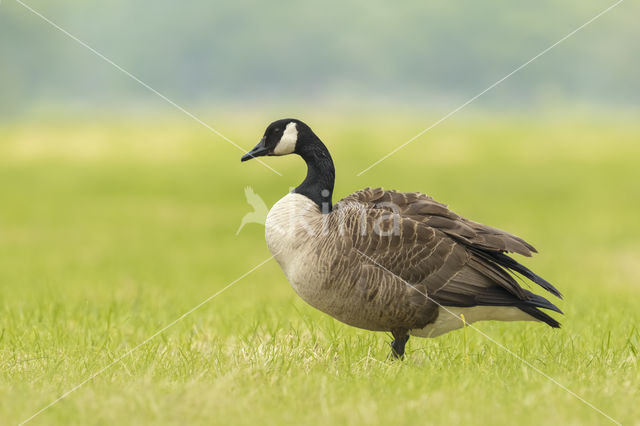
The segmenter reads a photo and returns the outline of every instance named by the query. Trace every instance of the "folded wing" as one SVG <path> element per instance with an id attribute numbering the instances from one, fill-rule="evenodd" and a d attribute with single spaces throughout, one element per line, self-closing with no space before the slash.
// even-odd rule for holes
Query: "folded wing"
<path id="1" fill-rule="evenodd" d="M 337 203 L 336 207 L 358 231 L 345 233 L 344 239 L 349 240 L 347 246 L 361 256 L 363 262 L 374 265 L 396 276 L 408 286 L 417 289 L 438 305 L 456 307 L 489 306 L 513 306 L 553 327 L 559 327 L 559 322 L 537 308 L 561 311 L 548 300 L 521 287 L 513 276 L 517 273 L 531 280 L 553 294 L 560 297 L 557 289 L 506 254 L 512 252 L 527 256 L 536 252 L 535 248 L 520 238 L 504 231 L 468 220 L 449 210 L 446 206 L 421 193 L 404 193 L 368 188 L 352 194 Z M 394 300 L 401 304 L 405 297 L 384 297 L 385 302 Z M 376 286 L 376 282 L 369 282 L 369 286 Z M 401 291 L 397 285 L 394 291 Z"/>

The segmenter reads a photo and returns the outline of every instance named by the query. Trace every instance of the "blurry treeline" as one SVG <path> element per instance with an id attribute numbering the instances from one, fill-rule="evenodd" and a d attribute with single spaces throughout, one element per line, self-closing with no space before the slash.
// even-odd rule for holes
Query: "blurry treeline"
<path id="1" fill-rule="evenodd" d="M 432 106 L 465 101 L 615 2 L 598 0 L 538 1 L 413 1 L 396 2 L 380 1 L 264 2 L 249 0 L 222 2 L 202 0 L 167 1 L 23 0 L 43 14 L 175 101 L 188 105 L 263 104 L 290 102 L 400 103 Z M 12 116 L 39 106 L 75 105 L 84 108 L 114 109 L 158 104 L 157 97 L 12 0 L 2 0 L 0 7 L 0 113 Z M 623 3 L 521 71 L 479 101 L 488 107 L 521 107 L 573 103 L 611 107 L 637 106 L 640 102 L 640 42 L 640 4 L 629 1 Z"/>

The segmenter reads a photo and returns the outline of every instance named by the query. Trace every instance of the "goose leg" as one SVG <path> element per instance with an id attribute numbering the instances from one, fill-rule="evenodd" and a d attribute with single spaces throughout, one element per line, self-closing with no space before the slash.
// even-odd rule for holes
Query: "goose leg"
<path id="1" fill-rule="evenodd" d="M 410 336 L 408 335 L 406 330 L 392 330 L 392 334 L 394 339 L 391 343 L 391 352 L 387 358 L 398 359 L 403 359 L 405 351 L 405 346 Z"/>

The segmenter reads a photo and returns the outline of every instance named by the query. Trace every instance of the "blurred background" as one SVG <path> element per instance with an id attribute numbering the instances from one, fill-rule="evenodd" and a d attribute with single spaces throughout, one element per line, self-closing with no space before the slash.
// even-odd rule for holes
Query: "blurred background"
<path id="1" fill-rule="evenodd" d="M 213 108 L 298 108 L 302 105 L 357 109 L 405 107 L 435 109 L 444 113 L 472 97 L 612 4 L 599 0 L 554 2 L 492 1 L 429 2 L 409 1 L 396 4 L 380 1 L 326 2 L 320 7 L 316 3 L 241 1 L 235 2 L 185 1 L 58 1 L 30 0 L 27 4 L 186 109 Z M 170 106 L 134 81 L 27 10 L 14 0 L 4 0 L 0 6 L 0 119 L 7 120 L 35 113 L 71 114 L 81 112 L 128 114 L 138 111 L 166 111 Z M 526 109 L 581 108 L 618 111 L 639 106 L 640 31 L 637 22 L 640 5 L 629 0 L 608 13 L 476 101 L 471 109 Z"/>

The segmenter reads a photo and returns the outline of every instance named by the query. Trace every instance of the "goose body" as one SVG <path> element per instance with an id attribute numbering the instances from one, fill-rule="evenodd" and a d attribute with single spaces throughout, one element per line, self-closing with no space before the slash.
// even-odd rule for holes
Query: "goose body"
<path id="1" fill-rule="evenodd" d="M 511 252 L 530 257 L 536 250 L 520 238 L 506 232 L 465 219 L 425 194 L 368 188 L 351 194 L 333 206 L 331 199 L 335 174 L 332 161 L 327 149 L 307 125 L 297 120 L 286 119 L 271 123 L 259 145 L 242 160 L 259 155 L 282 155 L 297 153 L 307 162 L 308 175 L 301 185 L 278 201 L 267 214 L 265 233 L 267 245 L 297 294 L 312 306 L 349 325 L 374 331 L 390 331 L 394 336 L 393 355 L 402 356 L 408 336 L 435 337 L 464 326 L 461 314 L 467 323 L 485 320 L 516 321 L 542 321 L 552 327 L 559 327 L 559 323 L 539 308 L 562 312 L 548 300 L 521 287 L 514 278 L 514 272 L 524 276 L 558 297 L 560 293 L 552 285 L 505 254 Z"/>

